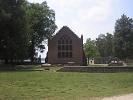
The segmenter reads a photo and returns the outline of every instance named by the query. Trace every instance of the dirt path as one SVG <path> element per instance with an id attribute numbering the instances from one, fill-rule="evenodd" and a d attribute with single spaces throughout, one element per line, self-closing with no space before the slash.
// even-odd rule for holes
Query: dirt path
<path id="1" fill-rule="evenodd" d="M 116 96 L 103 98 L 102 100 L 133 100 L 133 93 L 129 94 L 120 96 Z"/>

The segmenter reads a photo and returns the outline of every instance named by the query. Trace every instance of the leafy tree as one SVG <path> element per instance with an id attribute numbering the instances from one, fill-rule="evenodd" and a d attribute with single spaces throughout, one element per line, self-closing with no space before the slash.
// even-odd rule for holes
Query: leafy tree
<path id="1" fill-rule="evenodd" d="M 43 44 L 43 41 L 51 37 L 54 32 L 56 28 L 55 21 L 55 12 L 51 9 L 48 6 L 46 2 L 44 2 L 41 4 L 35 3 L 37 4 L 26 2 L 28 1 L 22 0 L 0 0 L 0 57 L 1 59 L 5 59 L 6 63 L 9 59 L 11 61 L 14 59 L 20 59 L 22 60 L 30 57 L 33 62 L 36 51 L 38 48 L 41 52 L 45 48 Z"/>
<path id="2" fill-rule="evenodd" d="M 43 52 L 43 49 L 45 49 L 43 42 L 45 40 L 51 37 L 53 33 L 54 33 L 56 28 L 55 21 L 55 13 L 52 9 L 51 10 L 48 6 L 46 2 L 41 3 L 43 4 L 39 4 L 37 3 L 35 4 L 31 3 L 27 4 L 27 13 L 29 20 L 30 30 L 31 28 L 30 32 L 30 36 L 31 36 L 30 42 L 31 44 L 29 48 L 30 56 L 30 57 L 32 61 L 33 62 L 35 54 L 36 54 L 36 50 L 38 49 Z"/>
<path id="3" fill-rule="evenodd" d="M 100 34 L 96 40 L 96 44 L 101 57 L 107 57 L 111 56 L 112 58 L 113 54 L 113 35 L 108 33 L 105 34 L 107 35 L 101 34 Z"/>
<path id="4" fill-rule="evenodd" d="M 86 41 L 86 43 L 84 45 L 85 55 L 89 58 L 91 58 L 99 56 L 99 53 L 97 49 L 95 41 L 90 39 L 89 37 Z"/>
<path id="5" fill-rule="evenodd" d="M 27 36 L 27 25 L 25 9 L 24 8 L 25 0 L 0 0 L 0 51 L 0 55 L 2 59 L 5 59 L 6 63 L 8 60 L 12 61 L 14 59 L 23 59 L 27 57 L 27 52 L 26 52 L 28 48 L 27 43 L 28 39 L 26 38 Z"/>
<path id="6" fill-rule="evenodd" d="M 114 40 L 115 41 L 114 43 L 115 55 L 120 58 L 122 59 L 125 58 L 133 58 L 133 52 L 132 54 L 133 48 L 133 19 L 128 17 L 127 16 L 123 14 L 120 19 L 117 20 L 115 24 Z"/>
<path id="7" fill-rule="evenodd" d="M 114 56 L 114 36 L 112 34 L 108 33 L 106 33 L 106 56 L 109 57 L 109 56 L 112 57 Z"/>
<path id="8" fill-rule="evenodd" d="M 106 38 L 104 34 L 100 34 L 96 40 L 96 44 L 101 57 L 105 57 L 106 53 L 105 49 L 106 47 L 105 42 L 105 38 Z"/>

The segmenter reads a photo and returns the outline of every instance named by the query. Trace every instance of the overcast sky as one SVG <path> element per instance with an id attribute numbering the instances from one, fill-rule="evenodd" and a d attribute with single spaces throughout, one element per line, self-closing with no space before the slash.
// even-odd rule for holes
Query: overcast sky
<path id="1" fill-rule="evenodd" d="M 115 22 L 122 14 L 125 14 L 130 17 L 133 18 L 133 0 L 28 0 L 29 2 L 40 3 L 44 1 L 47 1 L 49 7 L 55 11 L 56 17 L 56 24 L 58 27 L 59 28 L 55 31 L 57 32 L 62 26 L 66 25 L 72 29 L 75 33 L 76 34 L 80 37 L 81 34 L 83 34 L 84 38 L 84 43 L 88 37 L 89 38 L 93 39 L 97 38 L 99 34 L 104 34 L 108 32 L 113 34 Z M 47 48 L 43 54 L 41 54 L 43 58 L 45 58 L 47 50 Z"/>
<path id="2" fill-rule="evenodd" d="M 127 15 L 128 16 L 133 18 L 133 0 L 45 0 L 48 4 L 48 6 L 55 11 L 56 15 L 56 23 L 58 27 L 57 32 L 62 26 L 66 25 L 69 27 L 70 27 L 79 37 L 82 33 L 84 37 L 84 43 L 87 38 L 91 38 L 93 39 L 97 38 L 99 34 L 104 34 L 108 32 L 113 34 L 115 22 L 123 13 Z M 44 1 L 44 0 L 27 0 L 30 2 L 34 2 L 34 3 L 38 2 L 40 3 Z"/>

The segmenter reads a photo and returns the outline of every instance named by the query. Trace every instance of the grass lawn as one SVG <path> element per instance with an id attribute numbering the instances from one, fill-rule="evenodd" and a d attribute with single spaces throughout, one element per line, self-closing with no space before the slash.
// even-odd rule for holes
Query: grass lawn
<path id="1" fill-rule="evenodd" d="M 121 94 L 125 94 L 133 92 L 133 73 L 75 73 L 59 72 L 41 71 L 16 71 L 12 72 L 0 72 L 0 100 L 89 100 L 101 98 L 107 96 L 117 95 Z"/>

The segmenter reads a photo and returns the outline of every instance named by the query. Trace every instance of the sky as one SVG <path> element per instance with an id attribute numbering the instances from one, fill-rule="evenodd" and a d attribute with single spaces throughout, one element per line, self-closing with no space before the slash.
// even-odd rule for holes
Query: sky
<path id="1" fill-rule="evenodd" d="M 104 34 L 108 32 L 112 34 L 113 34 L 114 30 L 115 22 L 122 14 L 125 14 L 130 17 L 133 18 L 133 11 L 132 13 L 133 8 L 132 3 L 133 5 L 133 0 L 28 0 L 29 2 L 36 3 L 40 3 L 44 1 L 46 1 L 47 2 L 49 7 L 55 11 L 56 17 L 55 15 L 56 20 L 56 24 L 58 27 L 56 31 L 57 32 L 60 28 L 64 26 L 64 25 L 67 26 L 80 37 L 82 34 L 84 37 L 84 42 L 85 42 L 87 38 L 95 39 L 97 38 L 99 34 Z"/>
<path id="2" fill-rule="evenodd" d="M 55 31 L 57 32 L 60 28 L 64 26 L 64 25 L 67 26 L 80 37 L 82 34 L 84 38 L 84 44 L 87 38 L 95 39 L 97 38 L 99 34 L 105 34 L 108 32 L 112 34 L 113 34 L 114 30 L 115 23 L 117 19 L 121 17 L 122 14 L 126 14 L 128 17 L 133 18 L 133 0 L 28 0 L 29 2 L 36 3 L 41 3 L 44 1 L 46 1 L 47 2 L 49 7 L 55 11 L 56 24 L 58 27 L 59 28 Z"/>

